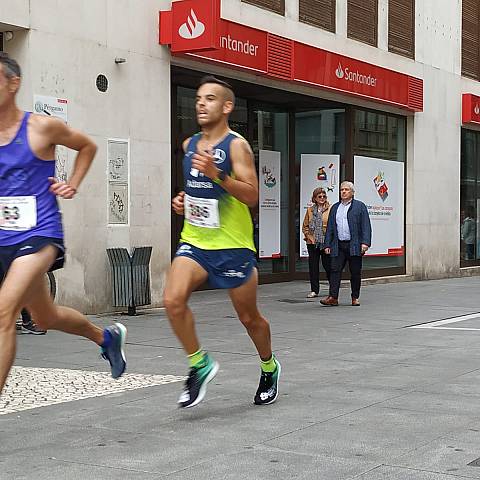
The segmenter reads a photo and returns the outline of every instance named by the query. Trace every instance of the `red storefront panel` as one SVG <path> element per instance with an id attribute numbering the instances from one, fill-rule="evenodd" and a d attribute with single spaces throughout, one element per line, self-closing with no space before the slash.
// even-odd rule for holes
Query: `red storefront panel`
<path id="1" fill-rule="evenodd" d="M 220 41 L 219 39 L 220 47 L 218 50 L 191 54 L 194 56 L 209 60 L 264 73 L 267 72 L 267 33 L 262 31 L 221 19 L 219 23 Z"/>
<path id="2" fill-rule="evenodd" d="M 467 124 L 480 124 L 480 97 L 472 94 L 462 94 L 462 123 Z"/>

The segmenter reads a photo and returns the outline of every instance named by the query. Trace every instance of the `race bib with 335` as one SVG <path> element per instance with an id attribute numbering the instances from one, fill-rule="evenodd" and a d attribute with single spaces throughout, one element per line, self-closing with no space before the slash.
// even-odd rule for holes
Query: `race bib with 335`
<path id="1" fill-rule="evenodd" d="M 194 226 L 206 228 L 220 228 L 218 201 L 217 199 L 211 199 L 192 197 L 188 195 L 185 195 L 184 200 L 184 207 L 185 217 L 190 224 Z"/>
<path id="2" fill-rule="evenodd" d="M 24 196 L 22 197 L 0 197 L 0 229 L 4 230 L 23 231 L 28 231 L 37 225 L 37 217 L 36 198 L 33 196 Z"/>

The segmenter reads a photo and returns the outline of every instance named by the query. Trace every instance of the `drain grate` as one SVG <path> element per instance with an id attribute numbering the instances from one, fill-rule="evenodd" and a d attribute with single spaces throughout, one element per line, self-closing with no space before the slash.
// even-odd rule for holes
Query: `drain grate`
<path id="1" fill-rule="evenodd" d="M 477 459 L 473 461 L 468 464 L 467 465 L 467 466 L 480 467 L 480 458 L 477 458 Z"/>

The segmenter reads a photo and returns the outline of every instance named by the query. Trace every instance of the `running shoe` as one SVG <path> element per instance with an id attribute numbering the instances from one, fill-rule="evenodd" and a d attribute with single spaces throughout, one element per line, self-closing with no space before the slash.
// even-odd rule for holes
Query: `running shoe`
<path id="1" fill-rule="evenodd" d="M 189 375 L 185 383 L 184 389 L 179 398 L 178 403 L 180 408 L 190 408 L 195 406 L 201 402 L 205 396 L 207 389 L 207 385 L 216 375 L 219 369 L 219 364 L 215 361 L 207 354 L 205 354 L 205 365 L 199 368 L 192 367 L 190 370 Z"/>
<path id="2" fill-rule="evenodd" d="M 105 348 L 101 347 L 101 354 L 104 359 L 109 361 L 111 368 L 111 374 L 114 379 L 118 378 L 125 372 L 126 368 L 125 346 L 127 333 L 126 327 L 120 323 L 115 323 L 115 324 L 106 328 L 105 330 L 110 332 L 111 338 L 110 344 Z"/>
<path id="3" fill-rule="evenodd" d="M 278 396 L 279 391 L 278 387 L 281 370 L 281 365 L 275 357 L 276 368 L 274 372 L 264 372 L 262 371 L 258 388 L 253 402 L 257 405 L 267 405 L 275 402 Z"/>
<path id="4" fill-rule="evenodd" d="M 26 322 L 22 322 L 21 326 L 21 330 L 22 334 L 44 335 L 48 332 L 48 331 L 40 329 L 31 319 L 30 321 Z"/>

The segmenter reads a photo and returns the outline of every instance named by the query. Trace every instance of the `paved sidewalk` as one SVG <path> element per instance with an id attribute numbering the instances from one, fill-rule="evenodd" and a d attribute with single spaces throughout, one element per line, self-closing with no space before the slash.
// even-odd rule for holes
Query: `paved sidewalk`
<path id="1" fill-rule="evenodd" d="M 128 376 L 117 382 L 109 378 L 107 365 L 88 341 L 52 332 L 44 336 L 18 335 L 18 357 L 6 393 L 0 399 L 0 480 L 58 480 L 71 479 L 266 480 L 271 479 L 452 480 L 460 478 L 480 478 L 480 467 L 467 465 L 480 457 L 480 313 L 461 322 L 428 325 L 433 328 L 414 329 L 404 327 L 480 312 L 480 277 L 366 286 L 362 290 L 362 307 L 348 306 L 349 290 L 342 288 L 340 307 L 320 307 L 318 299 L 305 300 L 309 285 L 305 282 L 261 286 L 259 297 L 262 311 L 271 320 L 275 350 L 283 366 L 280 396 L 276 404 L 260 408 L 251 404 L 259 379 L 259 366 L 253 347 L 233 311 L 224 292 L 200 292 L 193 296 L 192 304 L 203 345 L 220 363 L 220 373 L 211 384 L 204 403 L 186 412 L 175 407 L 187 369 L 185 358 L 170 330 L 162 309 L 135 317 L 91 317 L 101 326 L 120 319 L 128 326 Z"/>

